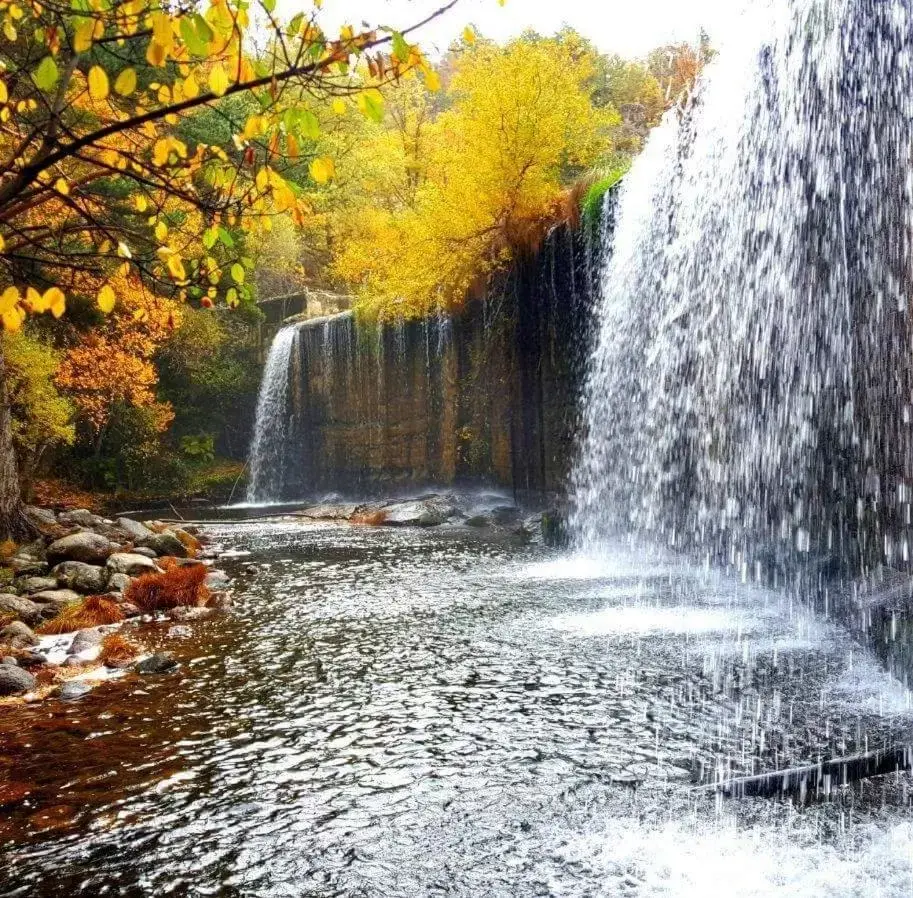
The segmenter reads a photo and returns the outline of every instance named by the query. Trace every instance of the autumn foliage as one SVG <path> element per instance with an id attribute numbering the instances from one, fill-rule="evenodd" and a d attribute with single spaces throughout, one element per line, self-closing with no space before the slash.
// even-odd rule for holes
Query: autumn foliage
<path id="1" fill-rule="evenodd" d="M 208 571 L 204 565 L 191 565 L 187 566 L 176 566 L 160 574 L 147 574 L 135 579 L 126 590 L 125 600 L 148 613 L 186 606 L 197 607 L 205 606 L 209 600 L 210 594 L 205 582 Z"/>
<path id="2" fill-rule="evenodd" d="M 37 631 L 43 635 L 54 635 L 75 632 L 82 629 L 118 623 L 124 620 L 124 613 L 117 603 L 103 596 L 90 596 L 80 602 L 68 606 L 53 619 L 43 624 Z"/>
<path id="3" fill-rule="evenodd" d="M 99 658 L 100 662 L 109 667 L 123 667 L 139 655 L 141 650 L 136 644 L 119 634 L 110 634 L 103 639 Z"/>

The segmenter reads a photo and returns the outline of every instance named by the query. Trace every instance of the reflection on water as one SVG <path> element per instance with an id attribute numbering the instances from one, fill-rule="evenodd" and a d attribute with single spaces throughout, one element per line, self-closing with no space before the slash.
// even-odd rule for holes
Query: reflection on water
<path id="1" fill-rule="evenodd" d="M 834 625 L 805 613 L 778 593 L 742 586 L 627 549 L 599 565 L 452 531 L 397 531 L 289 524 L 250 524 L 214 529 L 215 537 L 243 554 L 229 564 L 238 584 L 235 614 L 195 625 L 195 637 L 171 644 L 186 662 L 177 676 L 123 680 L 72 704 L 51 702 L 12 712 L 0 719 L 0 894 L 336 896 L 907 895 L 913 881 L 913 823 L 906 776 L 871 781 L 824 805 L 801 809 L 761 800 L 724 805 L 692 781 L 726 772 L 759 771 L 882 744 L 911 727 L 910 695 Z"/>

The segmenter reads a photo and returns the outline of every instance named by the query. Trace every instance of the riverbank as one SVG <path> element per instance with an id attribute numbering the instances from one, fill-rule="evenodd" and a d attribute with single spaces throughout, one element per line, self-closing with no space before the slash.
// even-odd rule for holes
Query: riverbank
<path id="1" fill-rule="evenodd" d="M 52 696 L 67 700 L 79 699 L 100 683 L 132 673 L 142 676 L 170 672 L 177 664 L 169 651 L 150 652 L 143 637 L 166 622 L 173 637 L 185 636 L 189 625 L 230 607 L 229 578 L 213 565 L 220 553 L 195 527 L 173 527 L 157 521 L 141 522 L 128 517 L 106 518 L 86 509 L 59 511 L 32 506 L 24 510 L 37 535 L 26 545 L 3 544 L 0 565 L 0 705 L 36 701 Z"/>

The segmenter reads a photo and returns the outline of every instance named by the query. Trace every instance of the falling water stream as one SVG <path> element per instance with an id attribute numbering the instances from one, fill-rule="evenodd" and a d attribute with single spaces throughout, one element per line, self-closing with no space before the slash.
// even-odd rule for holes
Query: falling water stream
<path id="1" fill-rule="evenodd" d="M 520 898 L 539 896 L 892 898 L 913 892 L 913 781 L 903 772 L 833 789 L 825 801 L 722 800 L 713 783 L 910 742 L 913 697 L 844 618 L 801 595 L 789 573 L 803 559 L 821 577 L 872 584 L 907 567 L 912 447 L 907 309 L 913 137 L 913 14 L 909 0 L 795 0 L 771 4 L 716 61 L 691 108 L 668 116 L 625 182 L 599 313 L 600 332 L 587 384 L 582 448 L 573 486 L 575 554 L 546 549 L 506 530 L 480 531 L 460 523 L 419 531 L 296 522 L 210 526 L 207 534 L 228 549 L 237 609 L 169 640 L 183 667 L 160 678 L 125 677 L 75 702 L 50 701 L 0 714 L 0 895 L 60 894 Z M 290 372 L 296 330 L 277 336 L 266 367 L 253 452 L 252 502 L 284 498 Z M 909 659 L 908 628 L 896 614 L 881 639 Z M 421 335 L 430 360 L 445 331 Z M 153 644 L 168 633 L 164 623 L 143 634 Z"/>

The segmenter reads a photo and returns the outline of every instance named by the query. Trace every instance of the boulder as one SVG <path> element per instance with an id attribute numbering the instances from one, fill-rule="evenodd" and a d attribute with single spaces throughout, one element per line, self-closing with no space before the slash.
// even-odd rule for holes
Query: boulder
<path id="1" fill-rule="evenodd" d="M 296 516 L 314 520 L 350 520 L 356 513 L 358 506 L 354 504 L 344 504 L 340 503 L 334 504 L 325 503 L 305 509 L 296 513 Z"/>
<path id="2" fill-rule="evenodd" d="M 169 638 L 188 638 L 193 635 L 193 631 L 191 627 L 181 624 L 170 627 L 167 633 Z"/>
<path id="3" fill-rule="evenodd" d="M 19 666 L 27 670 L 30 670 L 41 667 L 46 666 L 48 663 L 46 656 L 38 651 L 32 651 L 28 649 L 19 649 L 17 655 L 17 661 Z"/>
<path id="4" fill-rule="evenodd" d="M 135 666 L 136 672 L 140 674 L 159 674 L 171 672 L 177 668 L 178 664 L 170 653 L 156 653 L 139 661 Z"/>
<path id="5" fill-rule="evenodd" d="M 136 576 L 147 573 L 157 573 L 159 569 L 152 560 L 144 555 L 133 553 L 115 553 L 109 557 L 106 565 L 108 570 L 112 574 L 123 574 L 131 576 Z"/>
<path id="6" fill-rule="evenodd" d="M 28 596 L 43 591 L 54 590 L 57 588 L 58 582 L 56 577 L 26 577 L 22 578 L 17 578 L 13 583 L 14 588 L 16 588 L 20 594 Z"/>
<path id="7" fill-rule="evenodd" d="M 39 604 L 31 599 L 9 594 L 0 594 L 0 615 L 12 615 L 18 620 L 32 626 L 37 625 L 43 619 L 42 610 Z"/>
<path id="8" fill-rule="evenodd" d="M 132 554 L 140 555 L 149 559 L 154 559 L 158 558 L 158 554 L 152 549 L 147 547 L 139 546 L 132 549 Z"/>
<path id="9" fill-rule="evenodd" d="M 69 652 L 70 655 L 78 655 L 86 651 L 99 648 L 104 638 L 104 633 L 98 628 L 79 630 L 75 635 L 71 644 Z"/>
<path id="10" fill-rule="evenodd" d="M 410 526 L 429 527 L 438 526 L 444 523 L 456 512 L 456 508 L 451 504 L 441 499 L 425 499 L 394 504 L 384 508 L 385 516 L 384 524 L 391 526 Z"/>
<path id="11" fill-rule="evenodd" d="M 140 608 L 128 602 L 123 602 L 120 606 L 125 617 L 129 618 L 133 618 L 141 616 L 142 612 Z"/>
<path id="12" fill-rule="evenodd" d="M 495 524 L 501 526 L 507 526 L 518 523 L 521 520 L 522 514 L 521 510 L 515 506 L 500 505 L 491 510 L 491 518 Z"/>
<path id="13" fill-rule="evenodd" d="M 117 527 L 127 535 L 134 543 L 138 544 L 143 540 L 153 535 L 153 531 L 140 522 L 128 518 L 122 517 L 116 520 Z"/>
<path id="14" fill-rule="evenodd" d="M 75 526 L 87 528 L 93 528 L 106 523 L 105 519 L 100 516 L 93 513 L 86 509 L 78 509 L 62 512 L 58 515 L 57 520 L 62 526 Z"/>
<path id="15" fill-rule="evenodd" d="M 212 570 L 207 575 L 205 581 L 205 585 L 210 589 L 218 590 L 227 588 L 231 582 L 229 577 L 224 571 L 218 570 Z"/>
<path id="16" fill-rule="evenodd" d="M 5 562 L 5 566 L 13 570 L 16 575 L 21 577 L 34 576 L 43 576 L 47 574 L 50 569 L 50 565 L 46 562 L 32 557 L 25 557 L 17 555 Z"/>
<path id="17" fill-rule="evenodd" d="M 103 536 L 89 531 L 83 530 L 53 542 L 48 548 L 48 557 L 53 561 L 79 561 L 89 564 L 104 564 L 110 556 L 121 549 L 117 544 Z"/>
<path id="18" fill-rule="evenodd" d="M 137 543 L 138 546 L 152 549 L 160 556 L 169 556 L 179 558 L 186 558 L 188 555 L 188 550 L 177 536 L 173 532 L 167 531 L 160 533 L 152 533 Z"/>
<path id="19" fill-rule="evenodd" d="M 35 594 L 30 597 L 33 602 L 46 607 L 55 614 L 62 610 L 67 606 L 82 599 L 81 595 L 72 590 L 64 589 L 50 590 Z"/>
<path id="20" fill-rule="evenodd" d="M 110 577 L 108 585 L 109 589 L 116 595 L 116 600 L 119 601 L 123 599 L 123 594 L 127 589 L 131 583 L 133 578 L 126 574 L 116 573 Z"/>
<path id="21" fill-rule="evenodd" d="M 232 607 L 233 602 L 231 596 L 226 592 L 214 592 L 212 595 L 206 608 L 200 609 L 205 611 L 216 610 L 224 610 Z"/>
<path id="22" fill-rule="evenodd" d="M 59 564 L 52 570 L 52 574 L 56 576 L 58 585 L 64 588 L 87 594 L 94 595 L 104 592 L 108 582 L 109 572 L 103 567 L 89 564 L 79 561 L 66 561 Z"/>
<path id="23" fill-rule="evenodd" d="M 23 511 L 27 519 L 34 525 L 40 529 L 57 525 L 57 516 L 52 510 L 42 508 L 35 506 L 25 506 Z"/>
<path id="24" fill-rule="evenodd" d="M 3 628 L 0 632 L 0 644 L 5 646 L 12 650 L 19 650 L 33 647 L 39 644 L 40 641 L 31 628 L 21 621 L 14 621 Z"/>
<path id="25" fill-rule="evenodd" d="M 59 689 L 56 695 L 61 699 L 67 701 L 78 700 L 93 690 L 92 684 L 82 681 L 74 680 L 62 684 Z"/>
<path id="26" fill-rule="evenodd" d="M 18 666 L 6 664 L 0 664 L 0 696 L 19 695 L 34 689 L 37 685 L 37 681 L 34 676 Z"/>
<path id="27" fill-rule="evenodd" d="M 464 525 L 475 528 L 485 528 L 491 526 L 491 521 L 487 516 L 479 514 L 481 515 L 475 515 L 465 520 Z"/>

